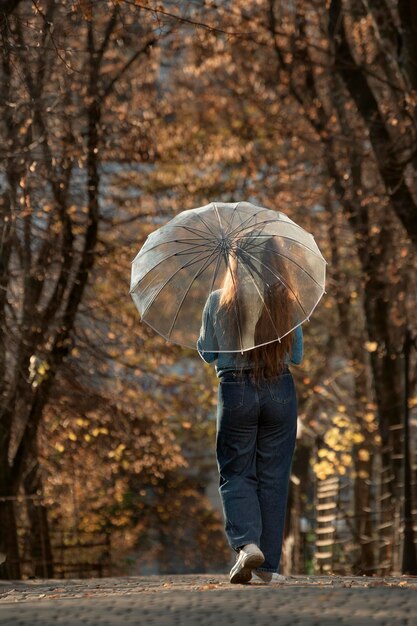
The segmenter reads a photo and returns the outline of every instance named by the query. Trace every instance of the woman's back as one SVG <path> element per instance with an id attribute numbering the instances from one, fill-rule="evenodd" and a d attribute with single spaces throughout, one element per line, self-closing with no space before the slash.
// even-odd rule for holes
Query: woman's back
<path id="1" fill-rule="evenodd" d="M 231 326 L 234 321 L 230 313 L 220 307 L 221 290 L 215 290 L 209 297 L 204 308 L 200 336 L 197 343 L 197 348 L 201 356 L 206 362 L 211 363 L 217 360 L 216 371 L 219 376 L 230 370 L 253 369 L 255 364 L 252 358 L 253 350 L 235 351 L 230 351 L 230 341 L 232 334 Z M 303 357 L 303 336 L 301 324 L 295 328 L 291 354 L 285 353 L 284 363 L 300 364 Z M 253 339 L 255 329 L 247 325 L 241 332 L 243 341 Z M 258 311 L 256 319 L 260 316 Z M 253 326 L 256 324 L 251 322 Z"/>

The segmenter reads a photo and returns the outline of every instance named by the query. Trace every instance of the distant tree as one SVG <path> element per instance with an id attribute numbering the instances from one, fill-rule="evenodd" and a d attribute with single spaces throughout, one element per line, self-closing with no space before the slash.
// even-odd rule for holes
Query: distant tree
<path id="1" fill-rule="evenodd" d="M 37 431 L 59 369 L 71 350 L 76 318 L 97 253 L 99 230 L 102 215 L 99 200 L 101 165 L 109 156 L 106 147 L 105 124 L 107 103 L 116 97 L 119 81 L 138 63 L 152 72 L 151 48 L 157 42 L 148 13 L 138 22 L 132 14 L 123 17 L 119 4 L 84 2 L 70 10 L 67 3 L 48 0 L 40 3 L 23 2 L 2 22 L 1 109 L 1 130 L 3 137 L 4 186 L 1 196 L 0 336 L 0 387 L 2 401 L 0 415 L 0 550 L 8 556 L 2 574 L 19 578 L 19 563 L 12 500 L 25 478 L 25 487 L 31 492 L 38 489 L 36 450 Z M 126 46 L 120 48 L 117 42 L 122 28 Z"/>

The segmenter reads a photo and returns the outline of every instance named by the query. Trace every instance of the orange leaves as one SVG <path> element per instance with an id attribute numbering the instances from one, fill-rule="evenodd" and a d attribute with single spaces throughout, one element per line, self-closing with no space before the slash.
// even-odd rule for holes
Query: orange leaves
<path id="1" fill-rule="evenodd" d="M 367 461 L 370 459 L 370 455 L 369 450 L 362 448 L 363 449 L 359 449 L 357 453 L 358 455 L 358 459 L 361 461 Z"/>
<path id="2" fill-rule="evenodd" d="M 72 11 L 74 12 L 79 8 L 83 16 L 86 21 L 91 21 L 92 19 L 92 0 L 76 0 L 76 1 L 72 7 Z"/>
<path id="3" fill-rule="evenodd" d="M 107 435 L 109 434 L 109 430 L 107 428 L 98 426 L 100 427 L 95 427 L 91 432 L 92 436 L 94 437 L 98 437 L 100 434 Z"/>
<path id="4" fill-rule="evenodd" d="M 126 444 L 120 443 L 117 447 L 117 448 L 109 452 L 108 453 L 108 458 L 113 459 L 116 461 L 120 461 L 122 459 L 123 453 L 126 448 Z"/>

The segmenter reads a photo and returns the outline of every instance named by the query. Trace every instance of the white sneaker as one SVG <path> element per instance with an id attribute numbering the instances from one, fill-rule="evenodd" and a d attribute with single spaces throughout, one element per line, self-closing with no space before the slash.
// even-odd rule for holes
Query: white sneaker
<path id="1" fill-rule="evenodd" d="M 243 546 L 238 553 L 236 562 L 230 572 L 229 578 L 231 583 L 248 583 L 252 576 L 252 570 L 259 566 L 264 562 L 265 558 L 263 553 L 256 544 L 251 543 Z"/>
<path id="2" fill-rule="evenodd" d="M 252 573 L 252 577 L 256 579 L 257 578 L 262 581 L 266 583 L 267 583 L 271 582 L 272 578 L 272 572 L 262 571 L 253 571 Z"/>
<path id="3" fill-rule="evenodd" d="M 266 583 L 273 582 L 286 582 L 286 577 L 282 575 L 275 572 L 259 571 L 252 571 L 252 577 L 254 582 L 261 581 Z"/>

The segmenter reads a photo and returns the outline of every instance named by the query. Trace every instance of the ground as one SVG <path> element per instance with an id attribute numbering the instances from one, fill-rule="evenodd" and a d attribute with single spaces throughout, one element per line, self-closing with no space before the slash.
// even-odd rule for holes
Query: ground
<path id="1" fill-rule="evenodd" d="M 281 626 L 417 626 L 417 577 L 386 577 L 290 576 L 283 582 L 274 582 L 268 585 L 260 582 L 252 582 L 246 585 L 230 585 L 227 575 L 204 574 L 68 580 L 0 581 L 0 626 L 125 626 L 146 624 L 146 626 L 220 626 L 234 624 L 241 626 L 264 626 L 274 624 Z"/>

